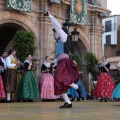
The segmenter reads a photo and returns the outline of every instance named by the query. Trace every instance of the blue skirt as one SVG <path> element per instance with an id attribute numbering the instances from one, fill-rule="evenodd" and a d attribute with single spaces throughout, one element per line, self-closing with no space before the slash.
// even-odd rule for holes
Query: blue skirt
<path id="1" fill-rule="evenodd" d="M 120 82 L 114 90 L 112 94 L 112 97 L 115 98 L 120 98 Z"/>
<path id="2" fill-rule="evenodd" d="M 80 79 L 77 83 L 77 85 L 80 85 L 81 87 L 81 97 L 86 98 L 87 98 L 87 94 L 82 82 L 81 81 Z M 75 89 L 71 87 L 70 90 L 72 98 L 76 98 L 79 97 L 79 96 Z"/>

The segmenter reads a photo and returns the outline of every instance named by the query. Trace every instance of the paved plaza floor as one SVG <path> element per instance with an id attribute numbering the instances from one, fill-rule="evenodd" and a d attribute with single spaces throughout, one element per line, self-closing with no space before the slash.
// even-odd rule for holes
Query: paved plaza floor
<path id="1" fill-rule="evenodd" d="M 63 109 L 59 109 L 60 104 L 61 105 L 63 105 L 64 102 L 41 102 L 23 103 L 24 102 L 16 103 L 0 103 L 0 120 L 120 120 L 120 101 L 102 102 L 91 100 L 92 101 L 86 100 L 88 101 L 73 102 L 73 108 Z"/>

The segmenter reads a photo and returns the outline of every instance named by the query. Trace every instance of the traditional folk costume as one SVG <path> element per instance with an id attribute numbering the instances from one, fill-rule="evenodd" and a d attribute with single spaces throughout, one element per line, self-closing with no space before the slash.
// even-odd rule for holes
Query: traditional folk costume
<path id="1" fill-rule="evenodd" d="M 26 59 L 24 63 L 25 69 L 25 71 L 22 77 L 22 78 L 18 94 L 18 99 L 22 100 L 26 100 L 24 101 L 28 100 L 28 102 L 32 102 L 32 100 L 38 100 L 39 98 L 39 93 L 38 84 L 35 76 L 33 72 L 33 71 L 28 69 L 30 61 Z"/>
<path id="2" fill-rule="evenodd" d="M 97 98 L 101 98 L 102 99 L 100 100 L 105 99 L 106 102 L 107 100 L 107 98 L 112 98 L 112 93 L 115 87 L 115 84 L 110 74 L 107 72 L 102 64 L 99 64 L 99 69 L 100 73 L 98 77 L 98 80 L 95 88 L 93 92 L 93 96 Z M 105 65 L 109 70 L 110 68 L 110 63 L 106 62 Z"/>
<path id="3" fill-rule="evenodd" d="M 20 65 L 22 64 L 20 64 L 17 69 L 17 81 L 16 88 L 16 92 L 12 94 L 12 98 L 13 100 L 17 100 L 18 102 L 21 101 L 17 98 L 18 96 L 17 95 L 19 91 L 22 78 L 22 76 L 24 72 L 24 67 Z"/>
<path id="4" fill-rule="evenodd" d="M 112 97 L 115 98 L 120 99 L 120 82 L 114 90 L 112 94 Z"/>
<path id="5" fill-rule="evenodd" d="M 11 93 L 14 93 L 16 90 L 17 76 L 17 68 L 16 61 L 12 55 L 9 55 L 6 59 L 6 63 L 8 70 L 7 68 L 5 79 L 6 83 L 5 81 L 5 89 L 7 93 L 7 101 L 11 101 Z"/>
<path id="6" fill-rule="evenodd" d="M 112 94 L 112 97 L 115 98 L 120 99 L 120 82 L 114 90 Z M 120 67 L 120 60 L 116 66 L 119 70 Z"/>
<path id="7" fill-rule="evenodd" d="M 0 66 L 4 67 L 3 68 L 3 70 L 1 72 L 1 76 L 3 80 L 4 85 L 5 87 L 5 74 L 7 69 L 6 60 L 5 58 L 1 57 L 0 58 Z"/>
<path id="8" fill-rule="evenodd" d="M 0 67 L 1 65 L 0 70 L 0 97 L 2 100 L 1 101 L 6 98 L 5 89 L 4 90 L 5 84 L 5 71 L 7 70 L 6 61 L 3 57 L 0 57 Z"/>
<path id="9" fill-rule="evenodd" d="M 77 83 L 77 85 L 81 86 L 81 95 L 80 97 L 74 88 L 70 88 L 70 89 L 72 100 L 73 101 L 74 101 L 76 97 L 78 102 L 80 99 L 81 98 L 86 99 L 87 98 L 87 94 L 83 84 L 81 80 L 80 79 Z"/>
<path id="10" fill-rule="evenodd" d="M 57 66 L 54 79 L 55 79 L 54 84 L 54 89 L 55 95 L 61 95 L 64 99 L 66 103 L 62 106 L 59 107 L 62 108 L 71 108 L 72 106 L 71 102 L 68 97 L 67 94 L 68 89 L 71 87 L 73 87 L 78 90 L 78 85 L 75 84 L 77 83 L 79 79 L 78 80 L 79 75 L 79 71 L 77 67 L 69 57 L 69 53 L 71 45 L 70 42 L 69 37 L 68 39 L 67 35 L 62 29 L 60 25 L 56 19 L 50 14 L 49 15 L 50 19 L 53 25 L 53 27 L 59 36 L 56 48 L 56 53 L 57 63 L 58 61 Z"/>
<path id="11" fill-rule="evenodd" d="M 5 93 L 3 81 L 0 73 L 0 99 L 5 99 L 6 98 L 6 94 Z"/>
<path id="12" fill-rule="evenodd" d="M 42 101 L 50 100 L 53 100 L 59 98 L 58 94 L 57 96 L 55 95 L 54 94 L 54 79 L 52 75 L 52 67 L 51 69 L 52 65 L 50 68 L 50 63 L 46 61 L 46 60 L 45 58 L 44 63 L 43 65 L 42 63 L 41 72 L 43 72 L 46 70 L 50 70 L 48 71 L 50 72 L 42 73 L 41 84 L 41 96 L 40 94 Z"/>

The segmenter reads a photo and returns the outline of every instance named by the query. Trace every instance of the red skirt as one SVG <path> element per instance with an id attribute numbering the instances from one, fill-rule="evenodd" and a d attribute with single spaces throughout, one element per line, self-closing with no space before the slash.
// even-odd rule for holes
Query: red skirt
<path id="1" fill-rule="evenodd" d="M 77 67 L 73 62 L 72 60 L 68 58 L 63 58 L 65 59 L 62 59 L 58 62 L 55 74 L 54 81 L 54 93 L 55 95 L 59 95 L 67 92 L 70 87 L 68 86 L 73 83 L 77 83 L 79 79 L 78 80 L 79 76 L 79 71 Z"/>
<path id="2" fill-rule="evenodd" d="M 0 98 L 5 99 L 6 97 L 6 95 L 4 89 L 3 81 L 1 75 L 0 76 Z"/>
<path id="3" fill-rule="evenodd" d="M 112 97 L 112 93 L 115 87 L 115 84 L 111 76 L 109 76 L 111 75 L 105 72 L 101 72 L 103 73 L 100 73 L 98 79 L 97 84 L 93 92 L 93 96 L 97 98 L 111 98 Z"/>

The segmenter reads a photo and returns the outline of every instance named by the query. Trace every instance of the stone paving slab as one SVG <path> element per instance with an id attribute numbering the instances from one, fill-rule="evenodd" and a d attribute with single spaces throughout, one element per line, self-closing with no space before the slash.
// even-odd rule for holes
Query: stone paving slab
<path id="1" fill-rule="evenodd" d="M 73 102 L 73 108 L 65 109 L 59 109 L 59 106 L 65 103 L 63 102 L 41 102 L 23 103 L 24 102 L 16 103 L 0 103 L 0 120 L 120 120 L 120 101 L 103 102 L 95 101 L 81 101 L 79 102 Z"/>

